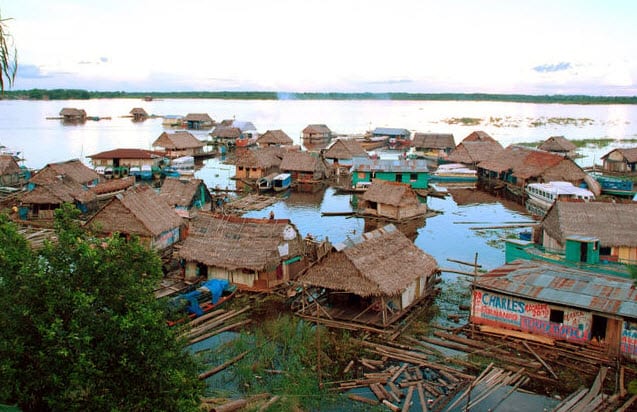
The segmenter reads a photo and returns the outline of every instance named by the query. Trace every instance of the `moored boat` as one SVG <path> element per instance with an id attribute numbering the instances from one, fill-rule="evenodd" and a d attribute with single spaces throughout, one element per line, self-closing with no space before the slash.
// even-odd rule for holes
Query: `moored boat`
<path id="1" fill-rule="evenodd" d="M 443 182 L 476 182 L 478 179 L 476 170 L 467 168 L 465 165 L 457 163 L 440 164 L 437 169 L 431 175 L 430 181 Z"/>
<path id="2" fill-rule="evenodd" d="M 291 185 L 291 174 L 287 173 L 281 173 L 273 178 L 272 181 L 272 189 L 275 191 L 283 191 L 288 189 Z"/>
<path id="3" fill-rule="evenodd" d="M 553 204 L 556 200 L 591 201 L 595 199 L 594 193 L 587 189 L 578 187 L 569 182 L 556 181 L 545 183 L 531 183 L 526 186 L 525 192 L 528 197 L 526 204 L 527 210 L 531 213 L 538 216 L 543 216 Z"/>
<path id="4" fill-rule="evenodd" d="M 167 321 L 170 326 L 190 320 L 203 315 L 213 310 L 232 298 L 235 294 L 237 290 L 237 286 L 224 279 L 211 279 L 196 285 L 193 289 L 172 298 L 169 304 L 171 311 L 176 314 L 176 319 Z M 181 314 L 185 314 L 185 316 L 178 316 Z"/>

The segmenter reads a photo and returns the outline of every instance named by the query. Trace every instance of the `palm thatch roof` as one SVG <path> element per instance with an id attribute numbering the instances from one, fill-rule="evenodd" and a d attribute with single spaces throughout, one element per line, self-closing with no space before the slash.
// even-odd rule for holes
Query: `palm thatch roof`
<path id="1" fill-rule="evenodd" d="M 256 143 L 261 146 L 272 145 L 289 145 L 293 144 L 293 140 L 282 130 L 278 129 L 276 130 L 269 130 L 267 131 L 257 139 Z"/>
<path id="2" fill-rule="evenodd" d="M 250 168 L 264 169 L 266 170 L 273 167 L 279 167 L 283 158 L 288 151 L 284 148 L 272 146 L 268 147 L 249 148 L 248 150 L 243 150 L 237 153 L 237 157 L 234 164 L 239 167 Z"/>
<path id="3" fill-rule="evenodd" d="M 324 154 L 325 159 L 351 159 L 355 157 L 369 157 L 369 156 L 365 149 L 361 146 L 359 142 L 354 139 L 345 139 L 339 138 L 328 148 Z"/>
<path id="4" fill-rule="evenodd" d="M 161 147 L 168 150 L 200 148 L 205 144 L 189 132 L 185 131 L 176 131 L 178 132 L 171 133 L 163 132 L 152 144 L 153 147 Z"/>
<path id="5" fill-rule="evenodd" d="M 149 116 L 148 115 L 148 114 L 145 110 L 145 109 L 138 107 L 134 108 L 130 110 L 129 114 L 136 116 L 134 115 L 145 117 Z"/>
<path id="6" fill-rule="evenodd" d="M 587 174 L 572 160 L 561 154 L 534 149 L 521 146 L 511 145 L 497 155 L 479 163 L 478 167 L 492 172 L 499 173 L 510 170 L 512 175 L 519 179 L 526 180 L 533 178 L 543 181 L 562 181 L 579 182 L 583 181 Z"/>
<path id="7" fill-rule="evenodd" d="M 372 183 L 362 196 L 361 199 L 365 201 L 391 205 L 394 206 L 404 206 L 416 204 L 420 204 L 416 194 L 409 184 L 404 183 L 373 179 Z"/>
<path id="8" fill-rule="evenodd" d="M 129 177 L 118 179 L 111 179 L 104 182 L 100 182 L 95 186 L 90 189 L 98 195 L 106 194 L 115 192 L 127 189 L 135 184 L 135 176 L 127 176 Z"/>
<path id="9" fill-rule="evenodd" d="M 331 135 L 331 130 L 324 124 L 310 124 L 303 129 L 302 132 L 305 135 L 312 135 L 316 134 L 327 135 Z"/>
<path id="10" fill-rule="evenodd" d="M 624 246 L 629 247 L 637 247 L 637 203 L 584 202 L 576 202 L 556 201 L 546 214 L 540 224 L 541 229 L 563 246 L 567 237 L 574 235 L 590 236 L 597 237 L 602 245 L 608 247 Z"/>
<path id="11" fill-rule="evenodd" d="M 132 148 L 119 148 L 115 149 L 101 152 L 93 155 L 87 156 L 92 159 L 137 159 L 154 159 L 158 158 L 162 156 L 162 154 L 154 151 L 144 149 Z"/>
<path id="12" fill-rule="evenodd" d="M 14 157 L 11 155 L 0 155 L 0 175 L 11 175 L 16 174 L 21 172 L 21 169 Z"/>
<path id="13" fill-rule="evenodd" d="M 212 137 L 224 138 L 229 139 L 235 139 L 240 137 L 242 132 L 238 127 L 227 126 L 217 125 L 210 133 L 211 138 Z"/>
<path id="14" fill-rule="evenodd" d="M 300 172 L 325 172 L 326 168 L 323 162 L 319 157 L 315 156 L 308 152 L 304 151 L 289 151 L 291 152 L 286 152 L 279 167 L 282 171 L 291 172 L 289 171 Z"/>
<path id="15" fill-rule="evenodd" d="M 179 257 L 189 261 L 199 262 L 208 266 L 219 267 L 229 270 L 245 269 L 254 271 L 273 270 L 284 260 L 292 257 L 304 255 L 304 245 L 297 228 L 287 219 L 259 219 L 217 215 L 205 212 L 200 214 L 192 221 L 188 238 L 184 242 L 179 252 Z"/>
<path id="16" fill-rule="evenodd" d="M 496 156 L 504 150 L 500 144 L 500 143 L 494 140 L 470 140 L 459 143 L 453 151 L 449 155 L 447 159 L 450 162 L 454 162 L 472 165 Z"/>
<path id="17" fill-rule="evenodd" d="M 424 133 L 418 132 L 414 134 L 412 146 L 416 148 L 439 149 L 452 149 L 456 146 L 453 134 L 441 133 Z"/>
<path id="18" fill-rule="evenodd" d="M 577 146 L 563 136 L 552 136 L 538 146 L 538 149 L 547 151 L 552 152 L 570 152 L 578 148 Z"/>
<path id="19" fill-rule="evenodd" d="M 479 142 L 494 141 L 496 140 L 487 133 L 483 131 L 474 131 L 464 138 L 462 142 Z"/>
<path id="20" fill-rule="evenodd" d="M 184 121 L 199 122 L 209 123 L 213 123 L 213 119 L 206 113 L 189 113 L 184 117 Z"/>
<path id="21" fill-rule="evenodd" d="M 177 228 L 182 224 L 182 220 L 168 204 L 160 199 L 159 195 L 150 187 L 146 185 L 134 186 L 122 194 L 116 196 L 93 216 L 87 223 L 104 233 L 125 233 L 148 237 L 155 237 L 170 230 Z"/>
<path id="22" fill-rule="evenodd" d="M 620 153 L 626 162 L 631 163 L 637 163 L 637 147 L 633 147 L 635 148 L 620 148 L 614 149 L 608 153 L 601 157 L 601 160 L 605 160 L 611 153 L 615 152 Z"/>
<path id="23" fill-rule="evenodd" d="M 64 108 L 59 112 L 60 116 L 67 117 L 78 118 L 82 118 L 86 117 L 86 112 L 84 109 L 70 108 Z"/>
<path id="24" fill-rule="evenodd" d="M 45 185 L 38 185 L 32 190 L 24 194 L 21 198 L 22 204 L 53 204 L 72 203 L 77 202 L 86 204 L 96 199 L 96 193 L 86 188 L 80 184 L 69 179 L 58 179 Z"/>
<path id="25" fill-rule="evenodd" d="M 394 296 L 399 294 L 416 279 L 424 275 L 432 275 L 438 271 L 438 264 L 434 258 L 417 247 L 401 232 L 392 225 L 388 225 L 383 228 L 366 233 L 361 238 L 349 245 L 340 244 L 335 246 L 337 250 L 329 254 L 322 260 L 310 268 L 300 280 L 303 284 L 352 293 L 362 297 L 381 296 Z"/>
<path id="26" fill-rule="evenodd" d="M 195 179 L 183 180 L 176 178 L 166 178 L 164 181 L 160 190 L 160 196 L 168 205 L 175 206 L 188 207 L 192 205 L 193 200 L 200 191 L 208 192 L 208 198 L 210 197 L 208 189 L 202 179 Z"/>
<path id="27" fill-rule="evenodd" d="M 43 168 L 37 172 L 30 178 L 29 182 L 39 185 L 45 185 L 58 181 L 61 177 L 65 179 L 69 179 L 79 184 L 86 185 L 100 178 L 96 172 L 85 165 L 78 159 L 73 159 L 68 161 L 48 164 Z"/>

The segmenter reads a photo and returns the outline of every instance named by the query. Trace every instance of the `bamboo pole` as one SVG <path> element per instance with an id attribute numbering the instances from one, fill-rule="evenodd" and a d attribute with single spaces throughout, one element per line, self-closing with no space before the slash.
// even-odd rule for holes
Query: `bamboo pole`
<path id="1" fill-rule="evenodd" d="M 404 402 L 403 407 L 401 412 L 408 412 L 410 408 L 414 391 L 414 386 L 409 386 L 407 394 Z"/>
<path id="2" fill-rule="evenodd" d="M 242 353 L 233 358 L 214 368 L 206 372 L 200 374 L 198 377 L 201 380 L 205 379 L 215 374 L 242 359 L 250 352 L 246 351 Z"/>
<path id="3" fill-rule="evenodd" d="M 524 341 L 522 341 L 523 346 L 547 369 L 555 379 L 558 379 L 558 377 L 554 371 L 552 369 L 535 351 Z"/>

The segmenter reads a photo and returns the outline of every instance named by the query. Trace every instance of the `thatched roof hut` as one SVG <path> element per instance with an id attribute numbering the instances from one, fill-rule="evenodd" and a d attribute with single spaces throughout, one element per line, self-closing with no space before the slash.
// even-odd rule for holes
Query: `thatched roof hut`
<path id="1" fill-rule="evenodd" d="M 362 214 L 399 220 L 413 218 L 417 216 L 424 216 L 427 211 L 427 207 L 426 203 L 420 203 L 416 193 L 409 184 L 374 179 L 369 187 L 361 197 L 359 205 L 359 210 Z"/>
<path id="2" fill-rule="evenodd" d="M 95 230 L 107 234 L 118 233 L 128 235 L 137 235 L 153 247 L 162 248 L 169 246 L 179 240 L 182 220 L 168 204 L 162 200 L 158 194 L 149 186 L 145 185 L 133 187 L 122 194 L 116 196 L 96 213 L 86 224 Z"/>
<path id="3" fill-rule="evenodd" d="M 432 275 L 438 271 L 437 261 L 430 255 L 421 250 L 392 225 L 388 225 L 381 229 L 364 234 L 359 242 L 347 245 L 343 244 L 335 245 L 336 251 L 325 258 L 320 262 L 308 269 L 306 273 L 300 280 L 302 284 L 315 286 L 352 293 L 362 297 L 379 296 L 394 296 L 401 293 L 416 279 L 424 275 Z"/>
<path id="4" fill-rule="evenodd" d="M 135 185 L 135 176 L 128 176 L 128 177 L 117 179 L 111 179 L 104 182 L 99 183 L 90 189 L 101 199 L 111 197 Z"/>
<path id="5" fill-rule="evenodd" d="M 293 140 L 283 130 L 277 129 L 275 130 L 269 130 L 260 136 L 256 141 L 257 145 L 262 147 L 267 146 L 274 146 L 293 145 Z"/>
<path id="6" fill-rule="evenodd" d="M 12 155 L 2 154 L 0 157 L 0 176 L 20 174 L 22 170 L 15 159 Z"/>
<path id="7" fill-rule="evenodd" d="M 325 159 L 332 159 L 337 161 L 350 160 L 356 157 L 361 157 L 368 158 L 369 156 L 365 149 L 361 146 L 359 142 L 354 139 L 344 139 L 340 138 L 335 140 L 331 146 L 325 151 L 324 156 Z"/>
<path id="8" fill-rule="evenodd" d="M 461 141 L 464 142 L 480 142 L 491 141 L 495 142 L 495 139 L 492 137 L 487 133 L 483 131 L 474 131 L 467 136 Z"/>
<path id="9" fill-rule="evenodd" d="M 238 127 L 226 126 L 221 125 L 217 125 L 210 133 L 211 137 L 220 139 L 225 140 L 234 140 L 240 137 L 242 132 Z"/>
<path id="10" fill-rule="evenodd" d="M 452 150 L 456 146 L 453 134 L 445 133 L 426 133 L 416 132 L 414 135 L 412 145 L 416 150 Z"/>
<path id="11" fill-rule="evenodd" d="M 153 142 L 152 146 L 162 148 L 166 150 L 174 150 L 187 149 L 200 148 L 204 146 L 204 143 L 198 139 L 192 134 L 186 131 L 179 131 L 171 133 L 164 132 Z"/>
<path id="12" fill-rule="evenodd" d="M 502 180 L 522 186 L 530 182 L 568 181 L 577 186 L 583 182 L 587 175 L 574 161 L 561 154 L 553 153 L 521 146 L 511 145 L 497 155 L 481 162 L 477 166 L 482 176 L 496 177 Z"/>
<path id="13" fill-rule="evenodd" d="M 279 167 L 283 158 L 287 152 L 286 149 L 274 146 L 266 147 L 252 148 L 238 152 L 236 157 L 235 164 L 237 167 L 261 169 L 268 170 Z"/>
<path id="14" fill-rule="evenodd" d="M 27 192 L 20 199 L 22 204 L 29 205 L 59 205 L 63 203 L 75 203 L 88 204 L 96 199 L 96 194 L 91 190 L 87 189 L 80 184 L 68 179 L 60 179 L 45 185 L 37 185 L 34 189 Z"/>
<path id="15" fill-rule="evenodd" d="M 206 204 L 210 204 L 212 197 L 209 190 L 202 179 L 195 179 L 183 180 L 175 178 L 166 178 L 163 183 L 159 195 L 169 205 L 180 209 L 184 209 L 188 210 L 194 207 L 200 209 L 204 209 Z"/>
<path id="16" fill-rule="evenodd" d="M 546 214 L 540 224 L 540 229 L 544 237 L 543 245 L 553 248 L 563 248 L 567 237 L 574 235 L 592 236 L 598 238 L 602 247 L 612 248 L 617 247 L 624 247 L 635 249 L 633 259 L 637 260 L 637 203 L 584 202 L 574 202 L 556 201 Z"/>
<path id="17" fill-rule="evenodd" d="M 614 172 L 632 173 L 637 172 L 637 147 L 632 148 L 619 148 L 611 150 L 610 152 L 601 157 L 603 164 L 603 169 L 607 171 Z"/>
<path id="18" fill-rule="evenodd" d="M 311 173 L 322 178 L 326 176 L 326 167 L 322 160 L 317 156 L 315 156 L 306 151 L 290 151 L 285 153 L 280 165 L 281 171 L 290 172 Z"/>
<path id="19" fill-rule="evenodd" d="M 131 109 L 132 110 L 128 113 L 136 120 L 146 119 L 149 115 L 148 114 L 144 109 L 140 107 L 138 107 Z"/>
<path id="20" fill-rule="evenodd" d="M 189 113 L 184 117 L 184 121 L 191 122 L 199 122 L 208 124 L 212 124 L 213 123 L 213 119 L 206 113 Z"/>
<path id="21" fill-rule="evenodd" d="M 552 136 L 538 146 L 538 150 L 542 150 L 557 153 L 570 154 L 574 152 L 577 148 L 577 146 L 563 136 Z"/>
<path id="22" fill-rule="evenodd" d="M 449 155 L 447 159 L 449 162 L 460 163 L 473 166 L 483 161 L 497 156 L 504 150 L 498 141 L 492 140 L 474 140 L 464 141 L 458 144 L 454 150 Z"/>
<path id="23" fill-rule="evenodd" d="M 85 186 L 95 185 L 99 180 L 99 174 L 85 165 L 78 159 L 72 159 L 72 160 L 61 162 L 48 164 L 37 172 L 30 178 L 29 182 L 38 185 L 45 185 L 57 182 L 61 178 L 67 179 Z"/>
<path id="24" fill-rule="evenodd" d="M 85 109 L 67 108 L 63 108 L 59 113 L 63 118 L 63 120 L 68 121 L 82 121 L 86 120 L 87 115 Z"/>
<path id="25" fill-rule="evenodd" d="M 302 129 L 302 133 L 304 137 L 323 136 L 331 136 L 331 130 L 324 124 L 311 124 Z"/>

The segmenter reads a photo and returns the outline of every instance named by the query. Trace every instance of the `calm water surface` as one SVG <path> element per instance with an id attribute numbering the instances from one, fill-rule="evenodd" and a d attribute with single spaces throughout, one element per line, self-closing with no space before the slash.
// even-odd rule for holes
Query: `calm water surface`
<path id="1" fill-rule="evenodd" d="M 374 127 L 397 127 L 419 132 L 453 133 L 456 144 L 474 130 L 484 130 L 505 146 L 513 143 L 543 141 L 551 136 L 562 135 L 572 140 L 604 138 L 614 138 L 613 147 L 626 145 L 624 140 L 637 138 L 637 105 L 560 105 L 484 102 L 362 101 L 262 101 L 195 99 L 172 99 L 147 102 L 131 99 L 97 99 L 72 101 L 0 101 L 0 144 L 23 152 L 26 166 L 37 169 L 49 163 L 78 158 L 90 166 L 89 155 L 117 148 L 150 148 L 153 141 L 164 131 L 161 117 L 137 123 L 125 117 L 133 107 L 143 107 L 150 115 L 182 115 L 205 112 L 218 121 L 231 118 L 252 122 L 261 133 L 271 129 L 282 129 L 300 145 L 300 131 L 310 123 L 324 123 L 334 132 L 344 134 L 361 134 Z M 469 268 L 447 261 L 448 258 L 472 262 L 478 253 L 478 262 L 489 270 L 505 262 L 501 237 L 514 236 L 521 229 L 475 229 L 475 227 L 500 225 L 531 220 L 520 206 L 493 198 L 467 203 L 449 195 L 446 199 L 429 198 L 428 206 L 443 213 L 427 219 L 425 225 L 418 229 L 415 244 L 435 257 L 441 267 L 464 270 Z M 351 195 L 336 195 L 332 188 L 315 194 L 295 193 L 266 209 L 248 213 L 248 217 L 266 217 L 272 209 L 279 218 L 290 218 L 304 236 L 308 233 L 337 242 L 362 234 L 364 227 L 363 219 L 341 217 L 321 217 L 321 211 L 351 211 Z M 234 167 L 216 158 L 208 160 L 196 174 L 210 186 L 234 188 Z M 80 125 L 66 125 L 58 120 L 47 120 L 47 116 L 56 118 L 63 107 L 84 108 L 89 116 L 111 117 L 110 120 L 88 121 Z M 583 148 L 584 157 L 577 161 L 583 166 L 591 165 L 611 148 Z M 480 124 L 468 126 L 452 123 L 453 118 L 480 118 Z M 208 136 L 206 132 L 192 133 L 201 138 Z"/>

